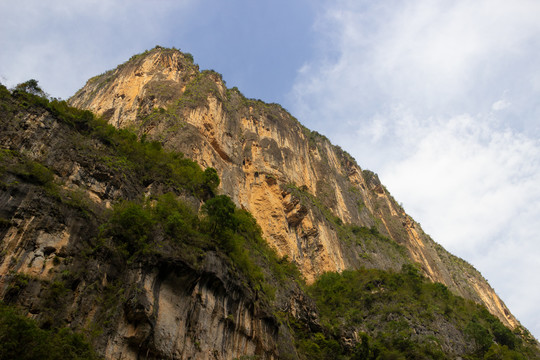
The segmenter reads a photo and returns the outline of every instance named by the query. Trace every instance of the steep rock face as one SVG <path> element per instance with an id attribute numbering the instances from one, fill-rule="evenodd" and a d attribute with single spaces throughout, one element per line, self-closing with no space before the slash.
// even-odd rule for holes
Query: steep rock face
<path id="1" fill-rule="evenodd" d="M 69 100 L 73 106 L 91 110 L 116 126 L 134 129 L 142 135 L 161 141 L 166 147 L 183 152 L 203 166 L 216 168 L 222 180 L 222 191 L 232 197 L 238 205 L 250 211 L 261 225 L 266 239 L 279 253 L 295 260 L 309 283 L 322 273 L 365 266 L 386 269 L 399 269 L 406 261 L 418 262 L 428 278 L 446 285 L 455 293 L 483 304 L 507 326 L 514 327 L 519 324 L 484 278 L 470 265 L 448 253 L 423 232 L 419 225 L 405 213 L 372 172 L 362 170 L 349 155 L 320 135 L 307 129 L 278 105 L 245 99 L 236 89 L 227 89 L 219 74 L 211 71 L 198 72 L 198 67 L 179 51 L 158 48 L 127 61 L 116 69 L 92 79 Z M 368 228 L 391 239 L 391 243 L 383 242 L 380 237 L 351 236 L 358 233 Z"/>
<path id="2" fill-rule="evenodd" d="M 98 352 L 112 359 L 136 359 L 144 356 L 149 359 L 231 359 L 247 355 L 256 355 L 262 359 L 278 359 L 278 323 L 255 299 L 255 295 L 230 273 L 230 267 L 218 252 L 208 251 L 197 268 L 177 257 L 148 259 L 147 263 L 124 263 L 113 253 L 95 253 L 99 245 L 94 242 L 104 213 L 111 203 L 158 191 L 140 184 L 129 171 L 121 171 L 103 163 L 109 156 L 100 140 L 85 137 L 44 110 L 30 108 L 7 115 L 3 113 L 0 124 L 0 262 L 0 300 L 17 303 L 27 309 L 29 317 L 39 317 L 49 327 L 69 324 L 70 328 L 89 331 Z"/>
<path id="3" fill-rule="evenodd" d="M 168 101 L 176 98 L 182 94 L 186 85 L 197 73 L 198 68 L 188 62 L 183 54 L 179 52 L 172 52 L 167 56 L 146 56 L 147 54 L 135 56 L 121 67 L 121 72 L 133 74 L 129 77 L 122 77 L 122 81 L 116 81 L 116 72 L 109 71 L 104 74 L 90 79 L 91 89 L 85 89 L 78 92 L 79 100 L 78 105 L 83 108 L 90 108 L 95 112 L 101 114 L 117 127 L 125 127 L 134 121 L 139 111 L 151 109 L 156 106 L 160 106 Z M 98 90 L 106 87 L 116 95 L 110 97 Z M 99 98 L 99 101 L 92 100 Z"/>
<path id="4" fill-rule="evenodd" d="M 246 354 L 256 354 L 265 359 L 276 359 L 278 354 L 277 344 L 278 326 L 271 318 L 255 311 L 251 300 L 238 288 L 231 287 L 232 282 L 225 273 L 218 272 L 226 267 L 211 252 L 205 264 L 209 271 L 196 272 L 189 268 L 176 265 L 163 269 L 133 271 L 128 281 L 138 287 L 138 291 L 129 298 L 121 317 L 117 323 L 114 335 L 109 338 L 106 346 L 105 357 L 113 359 L 135 359 L 142 355 L 152 358 L 183 359 L 191 358 L 204 359 L 234 359 Z M 146 349 L 146 353 L 141 348 Z"/>

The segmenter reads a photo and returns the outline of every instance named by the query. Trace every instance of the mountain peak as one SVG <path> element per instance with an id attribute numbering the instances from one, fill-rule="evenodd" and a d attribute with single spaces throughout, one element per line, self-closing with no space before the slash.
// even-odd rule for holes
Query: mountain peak
<path id="1" fill-rule="evenodd" d="M 100 330 L 94 342 L 105 358 L 208 358 L 230 359 L 252 354 L 263 359 L 358 358 L 395 358 L 398 352 L 406 358 L 482 358 L 528 351 L 535 356 L 536 341 L 527 333 L 478 271 L 434 242 L 388 192 L 375 173 L 361 169 L 351 156 L 322 135 L 307 129 L 279 105 L 245 98 L 237 89 L 227 89 L 220 75 L 212 70 L 200 71 L 190 55 L 157 46 L 88 81 L 69 101 L 80 109 L 19 89 L 11 92 L 0 85 L 0 166 L 0 198 L 8 199 L 0 208 L 0 297 L 27 307 L 43 319 L 48 328 L 57 323 L 88 331 Z M 89 109 L 123 131 L 118 131 L 83 109 Z"/>
<path id="2" fill-rule="evenodd" d="M 114 69 L 89 79 L 84 87 L 78 91 L 69 101 L 71 105 L 82 108 L 86 108 L 101 116 L 117 127 L 129 126 L 135 119 L 139 112 L 149 111 L 156 107 L 164 107 L 174 99 L 181 96 L 186 86 L 199 72 L 198 65 L 194 64 L 192 55 L 184 53 L 176 49 L 172 49 L 156 46 L 155 48 L 133 56 L 126 62 Z"/>
<path id="3" fill-rule="evenodd" d="M 508 326 L 515 327 L 519 324 L 481 274 L 468 264 L 453 256 L 432 240 L 411 217 L 407 215 L 379 181 L 375 174 L 361 169 L 350 155 L 330 143 L 327 138 L 306 128 L 279 106 L 245 98 L 240 92 L 226 88 L 220 75 L 212 71 L 199 71 L 191 56 L 174 49 L 156 48 L 135 56 L 115 69 L 91 79 L 69 101 L 74 106 L 92 111 L 117 127 L 131 129 L 163 144 L 166 148 L 183 153 L 203 166 L 215 168 L 222 180 L 220 190 L 231 197 L 238 206 L 251 212 L 261 226 L 266 239 L 279 255 L 294 260 L 308 281 L 312 282 L 324 272 L 364 267 L 398 271 L 402 265 L 412 262 L 420 264 L 421 271 L 432 281 L 441 282 L 457 294 L 483 304 Z"/>

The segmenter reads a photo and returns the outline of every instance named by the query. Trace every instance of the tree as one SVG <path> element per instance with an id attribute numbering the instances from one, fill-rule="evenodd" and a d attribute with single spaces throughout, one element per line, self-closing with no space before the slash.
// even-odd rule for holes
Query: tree
<path id="1" fill-rule="evenodd" d="M 34 95 L 47 98 L 47 94 L 39 87 L 38 82 L 38 81 L 34 79 L 31 79 L 27 81 L 19 84 L 15 86 L 15 91 L 25 92 Z"/>
<path id="2" fill-rule="evenodd" d="M 203 198 L 213 197 L 220 183 L 220 179 L 216 169 L 210 167 L 206 168 L 203 174 L 203 182 L 202 186 L 203 194 Z"/>
<path id="3" fill-rule="evenodd" d="M 477 351 L 481 354 L 483 354 L 489 349 L 493 342 L 492 338 L 488 330 L 481 325 L 477 322 L 473 320 L 466 326 L 465 332 L 469 337 L 473 339 L 477 347 Z"/>
<path id="4" fill-rule="evenodd" d="M 222 235 L 226 229 L 236 230 L 237 226 L 237 220 L 234 215 L 236 206 L 228 196 L 224 195 L 220 195 L 206 201 L 202 208 L 203 212 L 207 214 L 210 226 L 210 230 L 213 235 Z"/>
<path id="5" fill-rule="evenodd" d="M 148 208 L 135 202 L 126 201 L 118 204 L 113 208 L 113 212 L 108 223 L 104 228 L 106 234 L 112 236 L 115 241 L 119 246 L 123 247 L 129 256 L 133 256 L 142 252 L 149 248 L 150 237 L 154 222 L 151 212 Z"/>

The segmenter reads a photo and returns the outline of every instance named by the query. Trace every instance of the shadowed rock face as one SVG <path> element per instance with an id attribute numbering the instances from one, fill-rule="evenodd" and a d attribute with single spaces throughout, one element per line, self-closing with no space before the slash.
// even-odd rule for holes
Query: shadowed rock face
<path id="1" fill-rule="evenodd" d="M 142 344 L 147 350 L 147 355 L 154 358 L 186 359 L 192 357 L 203 359 L 228 359 L 240 357 L 244 354 L 259 354 L 260 358 L 269 359 L 277 358 L 278 353 L 277 344 L 278 326 L 272 319 L 258 312 L 253 305 L 253 299 L 245 296 L 241 289 L 230 285 L 234 282 L 227 278 L 227 273 L 219 273 L 227 267 L 211 254 L 206 261 L 207 271 L 199 272 L 187 267 L 175 265 L 147 272 L 143 270 L 130 273 L 130 283 L 138 284 L 139 289 L 127 302 L 115 333 L 108 340 L 105 352 L 106 358 L 117 359 L 134 359 L 143 354 L 140 350 Z"/>
<path id="2" fill-rule="evenodd" d="M 180 151 L 203 166 L 216 168 L 222 180 L 221 191 L 232 197 L 237 204 L 253 214 L 262 228 L 266 239 L 281 256 L 285 255 L 296 262 L 309 283 L 323 272 L 366 267 L 386 269 L 399 269 L 403 263 L 410 261 L 418 262 L 427 277 L 444 284 L 457 294 L 483 304 L 506 325 L 513 327 L 519 324 L 483 277 L 469 264 L 451 255 L 424 233 L 419 225 L 405 213 L 380 182 L 376 174 L 361 169 L 350 155 L 330 143 L 324 136 L 308 130 L 280 106 L 247 99 L 236 89 L 227 89 L 220 75 L 212 71 L 201 71 L 180 51 L 158 48 L 134 57 L 116 69 L 91 79 L 69 101 L 71 105 L 90 110 L 106 119 L 114 126 L 133 129 L 141 135 L 161 142 L 168 148 Z M 363 241 L 353 236 L 355 230 L 369 228 L 392 241 Z"/>
<path id="3" fill-rule="evenodd" d="M 140 264 L 127 264 L 112 252 L 96 253 L 95 239 L 108 208 L 121 199 L 136 199 L 142 194 L 160 193 L 159 189 L 145 187 L 130 174 L 103 164 L 102 159 L 108 157 L 102 142 L 85 137 L 44 109 L 13 107 L 17 109 L 11 117 L 0 113 L 0 220 L 0 299 L 9 303 L 13 302 L 27 309 L 30 316 L 40 316 L 50 328 L 68 323 L 72 329 L 86 329 L 98 352 L 109 359 L 137 359 L 143 356 L 149 359 L 234 359 L 246 354 L 255 354 L 261 359 L 275 359 L 279 356 L 278 341 L 279 324 L 244 283 L 231 272 L 230 265 L 219 252 L 207 251 L 196 266 L 178 257 L 151 258 Z M 51 177 L 35 178 L 25 173 L 26 165 L 39 163 L 45 167 L 38 167 Z M 196 206 L 200 204 L 196 198 L 185 198 Z M 56 318 L 46 319 L 48 313 L 54 314 Z"/>

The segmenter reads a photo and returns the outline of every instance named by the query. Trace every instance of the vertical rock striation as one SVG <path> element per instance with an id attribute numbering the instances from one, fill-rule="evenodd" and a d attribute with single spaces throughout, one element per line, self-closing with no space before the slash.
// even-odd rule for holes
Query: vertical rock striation
<path id="1" fill-rule="evenodd" d="M 117 127 L 134 129 L 141 136 L 161 141 L 167 148 L 183 152 L 203 166 L 216 168 L 222 180 L 221 191 L 232 197 L 237 204 L 253 214 L 262 228 L 266 239 L 279 254 L 295 261 L 309 282 L 324 272 L 367 267 L 386 269 L 399 269 L 403 263 L 410 261 L 419 263 L 424 274 L 430 279 L 444 284 L 457 294 L 483 304 L 506 325 L 513 328 L 518 322 L 482 276 L 472 266 L 450 254 L 423 232 L 419 224 L 406 214 L 381 183 L 376 174 L 360 168 L 352 157 L 320 134 L 308 130 L 279 105 L 245 98 L 236 88 L 228 89 L 220 75 L 212 71 L 200 71 L 191 58 L 178 51 L 158 47 L 135 57 L 116 69 L 91 79 L 69 101 L 71 105 L 93 111 Z M 364 241 L 352 235 L 367 229 L 378 235 Z M 381 241 L 386 237 L 392 241 Z"/>
<path id="2" fill-rule="evenodd" d="M 84 329 L 96 345 L 96 349 L 108 359 L 137 359 L 142 357 L 150 359 L 234 359 L 250 353 L 261 359 L 275 359 L 279 358 L 278 339 L 278 324 L 268 309 L 232 270 L 230 263 L 217 251 L 208 251 L 198 259 L 197 266 L 179 256 L 161 257 L 155 253 L 144 262 L 131 264 L 106 246 L 95 243 L 104 214 L 112 203 L 127 199 L 132 200 L 156 190 L 145 186 L 128 172 L 102 163 L 110 155 L 102 143 L 80 133 L 44 109 L 17 109 L 11 116 L 1 113 L 0 129 L 0 299 L 8 303 L 15 303 L 28 310 L 28 316 L 40 318 L 45 327 L 59 327 L 67 324 L 74 329 Z M 2 102 L 1 110 L 9 108 L 12 104 Z M 198 199 L 188 199 L 198 205 Z"/>

